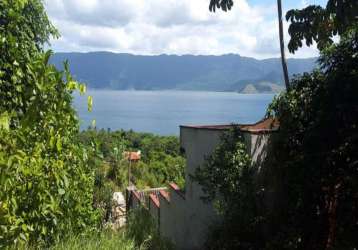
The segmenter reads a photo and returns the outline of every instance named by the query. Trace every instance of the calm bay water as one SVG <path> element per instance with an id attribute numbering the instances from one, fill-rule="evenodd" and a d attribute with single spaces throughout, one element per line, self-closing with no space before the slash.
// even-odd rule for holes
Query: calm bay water
<path id="1" fill-rule="evenodd" d="M 242 123 L 253 123 L 264 117 L 267 106 L 273 98 L 274 94 L 241 94 L 230 92 L 202 92 L 180 91 L 121 91 L 99 90 L 91 90 L 86 93 L 93 97 L 93 110 L 90 114 L 87 110 L 87 97 L 76 95 L 74 103 L 82 122 L 81 125 L 82 130 L 88 127 L 95 118 L 97 128 L 110 128 L 111 130 L 122 129 L 127 130 L 132 129 L 139 132 L 150 132 L 163 135 L 179 135 L 179 125 L 198 125 L 219 124 Z"/>

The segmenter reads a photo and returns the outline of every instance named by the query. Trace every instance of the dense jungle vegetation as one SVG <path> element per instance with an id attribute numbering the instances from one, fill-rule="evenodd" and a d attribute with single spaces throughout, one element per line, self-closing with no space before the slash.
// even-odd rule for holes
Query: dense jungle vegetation
<path id="1" fill-rule="evenodd" d="M 312 72 L 296 76 L 289 82 L 289 88 L 274 99 L 267 111 L 267 117 L 274 117 L 280 121 L 280 130 L 271 136 L 269 153 L 260 171 L 248 160 L 249 156 L 243 149 L 244 144 L 241 134 L 235 130 L 224 136 L 221 144 L 203 166 L 199 169 L 194 177 L 205 189 L 204 201 L 212 202 L 224 218 L 222 223 L 213 227 L 207 242 L 207 249 L 358 249 L 358 154 L 358 58 L 358 2 L 329 0 L 326 7 L 310 6 L 302 10 L 293 10 L 288 12 L 286 18 L 292 22 L 289 29 L 291 37 L 289 49 L 293 52 L 301 47 L 304 39 L 309 46 L 316 41 L 320 50 L 318 62 L 320 67 Z M 233 0 L 212 0 L 213 6 L 227 10 L 232 7 Z M 335 43 L 332 38 L 339 34 L 339 41 Z"/>
<path id="2" fill-rule="evenodd" d="M 80 133 L 78 137 L 79 141 L 87 147 L 95 146 L 96 150 L 95 157 L 91 159 L 93 165 L 97 169 L 96 180 L 101 181 L 98 179 L 106 178 L 111 180 L 118 190 L 124 191 L 126 186 L 128 186 L 128 177 L 127 172 L 129 163 L 123 153 L 130 151 L 135 152 L 140 151 L 141 159 L 136 163 L 131 163 L 131 182 L 139 188 L 149 188 L 158 187 L 170 182 L 174 182 L 183 188 L 184 184 L 184 159 L 180 154 L 179 138 L 175 136 L 160 136 L 149 133 L 143 133 L 121 130 L 117 131 L 89 129 Z"/>
<path id="3" fill-rule="evenodd" d="M 161 187 L 166 185 L 170 182 L 174 182 L 184 188 L 185 174 L 184 176 L 185 160 L 179 153 L 179 141 L 178 137 L 172 136 L 159 136 L 148 133 L 139 133 L 131 131 L 125 131 L 121 130 L 117 131 L 89 129 L 80 133 L 77 140 L 86 148 L 91 149 L 95 149 L 89 158 L 89 163 L 95 170 L 94 202 L 95 206 L 101 208 L 103 213 L 102 220 L 105 220 L 105 213 L 111 209 L 112 193 L 120 191 L 125 194 L 125 189 L 128 185 L 128 166 L 130 169 L 131 183 L 135 185 L 138 189 Z M 125 151 L 141 152 L 141 158 L 138 162 L 134 162 L 129 165 L 129 161 L 124 155 Z"/>

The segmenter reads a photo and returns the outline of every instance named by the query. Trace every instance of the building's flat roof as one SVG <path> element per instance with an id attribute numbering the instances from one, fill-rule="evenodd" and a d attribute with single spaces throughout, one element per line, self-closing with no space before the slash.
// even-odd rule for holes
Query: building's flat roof
<path id="1" fill-rule="evenodd" d="M 273 118 L 269 117 L 271 118 L 266 118 L 256 123 L 252 124 L 237 124 L 215 125 L 182 125 L 179 127 L 196 129 L 215 130 L 228 130 L 232 128 L 237 126 L 239 127 L 241 131 L 245 132 L 256 133 L 266 133 L 276 131 L 279 129 L 279 122 L 277 119 Z"/>

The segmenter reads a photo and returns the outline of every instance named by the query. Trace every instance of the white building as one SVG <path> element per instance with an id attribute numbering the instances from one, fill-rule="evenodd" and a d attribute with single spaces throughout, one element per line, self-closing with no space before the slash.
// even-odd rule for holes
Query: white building
<path id="1" fill-rule="evenodd" d="M 176 184 L 172 183 L 169 185 L 169 189 L 163 188 L 152 191 L 143 191 L 133 190 L 129 191 L 128 206 L 132 208 L 142 204 L 147 207 L 158 225 L 158 229 L 161 235 L 168 238 L 176 245 L 177 249 L 190 250 L 201 249 L 205 241 L 208 230 L 211 224 L 220 219 L 216 214 L 211 204 L 204 203 L 200 198 L 203 194 L 200 186 L 191 180 L 190 175 L 194 174 L 197 167 L 203 164 L 207 156 L 209 156 L 220 142 L 221 134 L 229 129 L 234 125 L 215 125 L 211 126 L 180 126 L 180 144 L 185 154 L 187 161 L 185 183 L 185 191 L 179 189 Z M 278 130 L 278 122 L 272 119 L 266 119 L 257 123 L 248 125 L 239 125 L 240 129 L 243 133 L 246 143 L 248 151 L 252 158 L 253 164 L 259 167 L 261 162 L 265 158 L 268 139 L 272 132 Z"/>

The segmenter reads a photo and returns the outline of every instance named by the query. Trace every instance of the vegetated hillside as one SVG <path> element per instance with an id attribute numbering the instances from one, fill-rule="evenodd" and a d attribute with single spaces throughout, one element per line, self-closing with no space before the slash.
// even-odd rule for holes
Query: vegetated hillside
<path id="1" fill-rule="evenodd" d="M 143 56 L 127 54 L 118 54 L 107 52 L 93 52 L 89 53 L 57 53 L 53 56 L 52 61 L 56 66 L 61 67 L 64 60 L 69 60 L 71 71 L 78 81 L 86 82 L 90 88 L 99 89 L 111 89 L 124 90 L 128 89 L 143 90 L 167 90 L 171 89 L 190 90 L 224 91 L 255 92 L 279 92 L 283 87 L 283 83 L 281 63 L 279 58 L 275 58 L 262 60 L 231 54 L 219 56 L 203 56 L 185 55 L 181 56 L 173 55 Z M 288 59 L 288 66 L 290 75 L 296 74 L 312 70 L 315 66 L 315 58 L 310 58 L 306 59 Z"/>
<path id="2" fill-rule="evenodd" d="M 78 137 L 79 142 L 87 148 L 92 148 L 94 144 L 97 151 L 95 155 L 91 155 L 91 165 L 96 169 L 95 184 L 95 193 L 94 198 L 96 199 L 98 194 L 102 194 L 102 188 L 113 189 L 105 193 L 111 194 L 115 191 L 120 191 L 125 192 L 125 189 L 128 185 L 128 161 L 123 154 L 126 151 L 141 151 L 141 158 L 139 162 L 131 164 L 131 182 L 138 188 L 145 188 L 165 186 L 168 182 L 174 182 L 183 188 L 184 184 L 184 170 L 185 160 L 180 154 L 179 138 L 175 136 L 159 136 L 149 133 L 140 133 L 132 131 L 117 130 L 116 131 L 89 129 L 80 133 Z"/>

